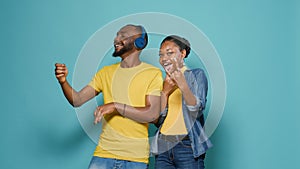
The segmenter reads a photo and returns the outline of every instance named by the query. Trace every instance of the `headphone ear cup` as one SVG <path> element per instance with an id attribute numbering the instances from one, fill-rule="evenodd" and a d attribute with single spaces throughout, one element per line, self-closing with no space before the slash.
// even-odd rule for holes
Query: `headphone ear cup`
<path id="1" fill-rule="evenodd" d="M 135 39 L 134 43 L 135 47 L 139 49 L 143 49 L 144 48 L 146 43 L 145 42 L 144 38 L 140 37 L 136 39 Z"/>

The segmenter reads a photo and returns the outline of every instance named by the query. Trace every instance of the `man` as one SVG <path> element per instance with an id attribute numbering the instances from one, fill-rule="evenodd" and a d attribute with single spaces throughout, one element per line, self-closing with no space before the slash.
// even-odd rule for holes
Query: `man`
<path id="1" fill-rule="evenodd" d="M 122 61 L 116 64 L 104 67 L 99 71 L 95 75 L 90 83 L 78 92 L 74 90 L 66 80 L 68 72 L 67 67 L 63 64 L 55 64 L 56 68 L 55 70 L 57 78 L 67 99 L 72 106 L 76 107 L 80 106 L 97 95 L 102 91 L 105 104 L 97 107 L 94 113 L 95 118 L 94 123 L 98 123 L 102 119 L 102 132 L 89 167 L 90 169 L 99 168 L 107 169 L 116 167 L 123 168 L 138 169 L 147 168 L 149 154 L 148 133 L 148 123 L 158 118 L 160 110 L 160 93 L 162 86 L 162 75 L 159 69 L 143 62 L 139 58 L 141 52 L 147 44 L 148 40 L 147 34 L 142 26 L 131 25 L 127 25 L 119 30 L 114 40 L 114 46 L 115 50 L 113 54 L 114 57 L 120 56 Z"/>

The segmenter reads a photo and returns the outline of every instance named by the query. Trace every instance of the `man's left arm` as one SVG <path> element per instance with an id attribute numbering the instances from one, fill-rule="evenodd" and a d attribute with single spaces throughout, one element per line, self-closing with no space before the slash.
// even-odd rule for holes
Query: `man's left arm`
<path id="1" fill-rule="evenodd" d="M 161 111 L 161 99 L 160 95 L 162 88 L 162 73 L 158 70 L 156 74 L 153 78 L 153 79 L 149 85 L 145 98 L 145 106 L 141 107 L 135 107 L 121 103 L 114 102 L 103 105 L 97 107 L 94 113 L 94 117 L 95 117 L 94 123 L 99 123 L 104 114 L 108 114 L 116 111 L 120 114 L 125 117 L 141 123 L 148 123 L 153 121 L 157 119 L 158 118 Z"/>

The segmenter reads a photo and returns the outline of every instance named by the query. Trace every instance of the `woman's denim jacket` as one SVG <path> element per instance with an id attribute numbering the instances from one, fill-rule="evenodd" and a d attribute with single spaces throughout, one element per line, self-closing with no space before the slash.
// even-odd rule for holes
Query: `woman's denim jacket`
<path id="1" fill-rule="evenodd" d="M 207 149 L 213 146 L 209 139 L 206 135 L 203 128 L 204 124 L 204 118 L 203 111 L 205 107 L 206 103 L 206 99 L 208 87 L 207 79 L 203 70 L 198 68 L 199 69 L 186 70 L 184 73 L 185 78 L 191 91 L 194 95 L 196 97 L 197 103 L 195 106 L 186 105 L 182 96 L 182 107 L 184 119 L 188 133 L 190 139 L 194 157 L 196 158 L 205 153 Z M 157 154 L 158 150 L 157 140 L 158 138 L 160 127 L 159 128 L 155 135 L 152 139 L 151 144 L 151 154 Z M 166 118 L 167 109 L 161 113 L 161 117 Z M 158 123 L 162 123 L 164 121 L 160 118 Z M 158 125 L 161 126 L 161 124 Z"/>

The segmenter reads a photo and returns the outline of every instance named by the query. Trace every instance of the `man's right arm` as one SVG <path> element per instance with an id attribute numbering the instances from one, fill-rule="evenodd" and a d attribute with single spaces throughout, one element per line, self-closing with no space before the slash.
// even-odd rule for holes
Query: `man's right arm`
<path id="1" fill-rule="evenodd" d="M 100 94 L 96 91 L 90 86 L 86 86 L 81 90 L 78 92 L 71 87 L 71 86 L 66 79 L 66 78 L 68 74 L 68 70 L 65 64 L 56 63 L 55 66 L 56 67 L 55 70 L 56 77 L 61 86 L 63 92 L 66 98 L 70 104 L 74 107 L 78 107 L 80 106 L 97 95 Z"/>

